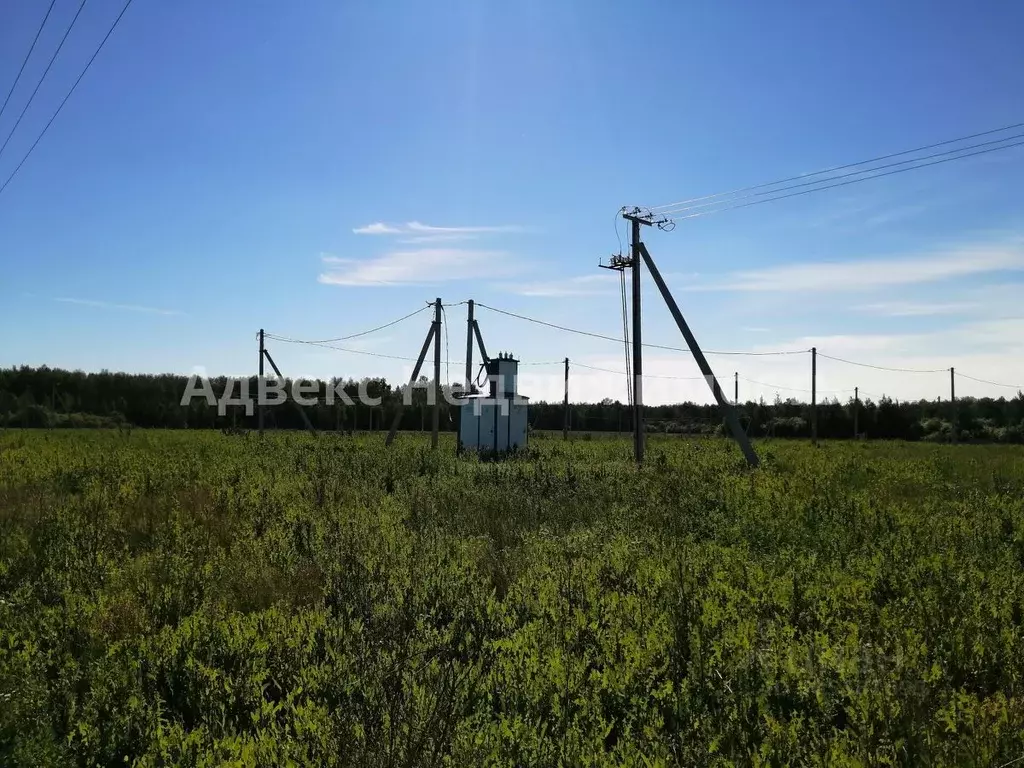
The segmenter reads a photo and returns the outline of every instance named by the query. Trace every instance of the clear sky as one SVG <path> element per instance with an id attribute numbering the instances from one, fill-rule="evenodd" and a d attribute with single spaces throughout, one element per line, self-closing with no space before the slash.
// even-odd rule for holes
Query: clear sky
<path id="1" fill-rule="evenodd" d="M 472 1 L 406 2 L 136 0 L 53 126 L 0 198 L 0 363 L 151 372 L 254 373 L 257 329 L 309 340 L 338 337 L 390 321 L 440 296 L 451 305 L 469 298 L 503 309 L 612 336 L 622 333 L 618 277 L 595 266 L 619 247 L 614 214 L 623 205 L 653 206 L 794 175 L 1024 121 L 1024 4 L 862 0 L 826 3 Z M 681 222 L 673 232 L 645 231 L 645 239 L 702 345 L 715 350 L 808 349 L 889 367 L 949 368 L 999 382 L 1024 383 L 1024 147 L 842 188 Z M 0 184 L 23 157 L 121 8 L 122 0 L 91 0 L 0 161 Z M 618 370 L 624 366 L 622 345 L 554 331 L 480 309 L 478 314 L 490 352 L 511 351 L 530 363 L 563 359 Z M 909 397 L 948 397 L 948 374 L 899 374 L 819 359 L 819 388 Z M 288 375 L 406 377 L 410 363 L 275 342 L 269 349 Z M 723 380 L 739 371 L 744 398 L 810 387 L 808 355 L 710 358 Z M 0 97 L 6 94 L 47 7 L 45 0 L 25 0 L 0 7 Z M 0 141 L 7 136 L 79 3 L 59 0 L 0 124 Z M 429 326 L 427 313 L 345 347 L 414 358 Z M 645 341 L 682 346 L 682 341 L 649 279 L 644 294 Z M 575 368 L 572 399 L 624 398 L 624 376 Z M 645 384 L 648 402 L 709 399 L 704 382 L 653 378 Z M 525 368 L 519 389 L 534 398 L 560 398 L 561 369 L 539 365 Z M 465 345 L 465 306 L 447 308 L 450 378 L 460 378 Z M 684 355 L 648 349 L 645 370 L 659 376 L 697 376 L 696 364 Z M 1013 395 L 1015 391 L 963 380 L 957 394 Z"/>

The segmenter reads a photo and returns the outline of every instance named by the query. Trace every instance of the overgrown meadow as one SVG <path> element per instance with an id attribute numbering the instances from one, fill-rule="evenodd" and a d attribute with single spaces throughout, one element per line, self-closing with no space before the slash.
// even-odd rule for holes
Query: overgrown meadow
<path id="1" fill-rule="evenodd" d="M 998 765 L 1024 755 L 1024 449 L 1017 446 L 761 442 L 762 468 L 751 473 L 728 441 L 651 437 L 648 464 L 639 472 L 631 462 L 629 439 L 533 439 L 530 455 L 499 463 L 455 458 L 451 443 L 432 453 L 424 436 L 405 434 L 387 451 L 382 436 L 226 435 L 211 431 L 8 431 L 0 433 L 0 764 L 7 765 L 837 765 Z"/>

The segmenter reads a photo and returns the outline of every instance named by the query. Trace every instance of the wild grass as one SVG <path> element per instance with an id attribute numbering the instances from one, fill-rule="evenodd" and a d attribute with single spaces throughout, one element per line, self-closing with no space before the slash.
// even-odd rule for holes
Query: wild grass
<path id="1" fill-rule="evenodd" d="M 1024 755 L 1024 449 L 1013 446 L 946 446 L 887 443 L 760 443 L 763 467 L 750 473 L 727 441 L 652 437 L 644 470 L 631 465 L 629 440 L 535 440 L 530 456 L 499 463 L 454 458 L 452 444 L 432 453 L 423 437 L 405 435 L 388 451 L 379 436 L 248 435 L 137 430 L 60 433 L 8 431 L 0 434 L 0 763 L 15 765 L 748 765 L 995 765 Z"/>

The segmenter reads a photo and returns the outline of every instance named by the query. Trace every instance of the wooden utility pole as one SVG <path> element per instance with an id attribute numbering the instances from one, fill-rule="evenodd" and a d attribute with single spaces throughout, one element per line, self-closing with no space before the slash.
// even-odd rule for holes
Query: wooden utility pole
<path id="1" fill-rule="evenodd" d="M 567 356 L 564 361 L 564 391 L 563 414 L 563 440 L 568 440 L 569 422 L 569 359 Z"/>
<path id="2" fill-rule="evenodd" d="M 432 423 L 431 447 L 436 449 L 438 445 L 440 418 L 441 392 L 440 378 L 441 372 L 441 329 L 442 301 L 440 297 L 435 299 L 434 328 L 434 400 Z"/>
<path id="3" fill-rule="evenodd" d="M 641 269 L 641 256 L 640 219 L 634 216 L 630 218 L 631 224 L 632 330 L 633 354 L 632 358 L 633 386 L 633 406 L 634 446 L 635 460 L 639 465 L 643 462 L 645 450 L 645 428 L 643 415 L 642 356 Z"/>
<path id="4" fill-rule="evenodd" d="M 467 395 L 472 391 L 473 371 L 472 373 L 473 361 L 473 349 L 474 327 L 475 322 L 474 317 L 474 300 L 471 299 L 467 301 L 468 307 L 467 330 L 465 373 L 465 391 Z"/>
<path id="5" fill-rule="evenodd" d="M 257 393 L 257 400 L 259 400 L 259 393 L 264 377 L 264 356 L 265 348 L 264 329 L 261 328 L 258 335 L 259 339 L 259 357 L 258 370 Z M 258 434 L 262 436 L 264 428 L 264 408 L 261 402 L 257 402 L 258 424 Z"/>
<path id="6" fill-rule="evenodd" d="M 816 386 L 816 347 L 812 347 L 811 351 L 812 355 L 812 372 L 811 376 L 812 380 L 811 401 L 811 422 L 812 444 L 816 446 L 818 434 L 817 413 Z"/>
<path id="7" fill-rule="evenodd" d="M 857 438 L 859 434 L 858 426 L 859 406 L 859 387 L 855 387 L 855 397 L 853 418 L 854 428 L 854 437 Z"/>
<path id="8" fill-rule="evenodd" d="M 738 372 L 734 372 L 734 403 L 737 404 L 739 403 L 738 390 Z"/>
<path id="9" fill-rule="evenodd" d="M 950 393 L 951 409 L 952 431 L 952 443 L 958 443 L 957 414 L 955 391 L 955 369 L 951 365 L 950 370 Z"/>

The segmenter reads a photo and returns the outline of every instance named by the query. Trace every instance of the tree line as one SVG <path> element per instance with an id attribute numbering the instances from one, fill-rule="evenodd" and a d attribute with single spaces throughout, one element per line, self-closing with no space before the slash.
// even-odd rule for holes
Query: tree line
<path id="1" fill-rule="evenodd" d="M 200 397 L 185 405 L 180 404 L 190 377 L 173 374 L 150 375 L 109 372 L 90 373 L 45 367 L 0 368 L 0 426 L 37 428 L 134 426 L 143 428 L 256 429 L 258 419 L 240 404 L 228 406 L 222 414 Z M 854 438 L 949 441 L 956 425 L 957 439 L 1024 443 L 1024 393 L 1018 392 L 1011 398 L 963 398 L 954 403 L 930 400 L 902 401 L 885 397 L 878 400 L 825 400 L 817 405 L 818 436 L 824 439 Z M 337 400 L 301 407 L 318 430 L 362 431 L 386 429 L 402 403 L 405 387 L 393 386 L 380 377 L 319 382 L 322 393 L 328 386 L 348 395 L 353 404 Z M 778 398 L 772 402 L 748 401 L 739 405 L 741 423 L 752 437 L 810 437 L 812 413 L 809 403 Z M 688 434 L 723 434 L 723 414 L 717 405 L 682 403 L 643 408 L 647 431 Z M 597 403 L 571 403 L 568 423 L 573 432 L 631 432 L 631 409 L 627 403 L 606 399 Z M 424 376 L 401 414 L 400 430 L 429 429 L 432 421 Z M 529 423 L 533 430 L 562 431 L 565 418 L 563 403 L 530 402 Z M 264 408 L 267 429 L 303 429 L 305 422 L 292 403 Z M 456 406 L 441 398 L 441 430 L 454 431 L 457 423 Z M 210 379 L 218 398 L 227 386 L 227 378 Z M 359 401 L 360 390 L 380 403 L 371 407 Z M 256 378 L 249 381 L 249 391 L 255 398 Z"/>

